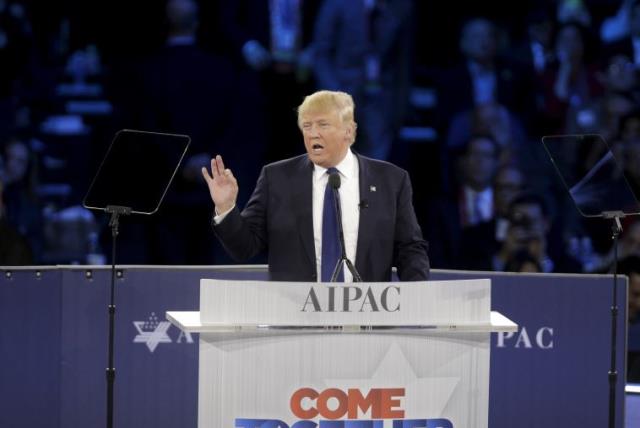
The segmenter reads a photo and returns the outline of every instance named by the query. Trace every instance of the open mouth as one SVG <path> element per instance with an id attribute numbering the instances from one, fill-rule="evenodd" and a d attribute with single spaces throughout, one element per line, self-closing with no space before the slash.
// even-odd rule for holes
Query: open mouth
<path id="1" fill-rule="evenodd" d="M 323 150 L 324 148 L 325 147 L 320 144 L 313 144 L 312 146 L 312 150 L 315 152 L 319 152 Z"/>

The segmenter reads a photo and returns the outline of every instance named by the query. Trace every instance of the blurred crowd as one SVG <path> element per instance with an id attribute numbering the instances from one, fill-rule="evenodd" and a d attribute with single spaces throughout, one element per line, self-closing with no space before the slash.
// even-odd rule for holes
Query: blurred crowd
<path id="1" fill-rule="evenodd" d="M 359 137 L 353 149 L 364 155 L 396 163 L 410 172 L 414 188 L 414 203 L 434 268 L 528 272 L 608 273 L 613 270 L 614 249 L 609 221 L 581 217 L 541 142 L 543 135 L 598 134 L 610 146 L 635 197 L 640 199 L 640 0 L 553 0 L 510 2 L 436 2 L 404 0 L 175 0 L 38 2 L 31 0 L 0 0 L 0 265 L 59 264 L 103 264 L 109 262 L 110 238 L 106 216 L 82 208 L 82 199 L 115 132 L 124 128 L 187 134 L 193 139 L 189 152 L 157 216 L 123 219 L 117 262 L 129 264 L 216 264 L 231 263 L 208 230 L 212 207 L 199 171 L 214 154 L 222 154 L 241 184 L 240 205 L 245 203 L 263 164 L 304 152 L 294 110 L 304 96 L 317 89 L 345 90 L 354 96 Z M 617 248 L 619 272 L 630 276 L 628 318 L 633 321 L 640 319 L 640 221 L 627 216 Z M 587 174 L 602 157 L 602 147 L 587 147 L 564 155 L 575 176 Z M 141 173 L 155 165 L 140 165 Z"/>
<path id="2" fill-rule="evenodd" d="M 355 97 L 358 138 L 354 149 L 364 155 L 397 163 L 411 173 L 417 215 L 429 244 L 432 267 L 523 272 L 611 272 L 614 250 L 608 221 L 581 218 L 540 141 L 545 135 L 598 134 L 608 143 L 624 171 L 630 189 L 640 198 L 640 0 L 555 0 L 508 2 L 437 2 L 402 0 L 327 0 L 143 1 L 47 2 L 0 0 L 0 207 L 0 264 L 108 263 L 109 237 L 104 216 L 86 211 L 80 204 L 98 164 L 116 131 L 124 128 L 187 134 L 193 139 L 189 153 L 158 215 L 141 220 L 133 217 L 123 221 L 118 262 L 134 264 L 206 264 L 230 262 L 207 231 L 212 209 L 199 170 L 215 154 L 223 155 L 241 183 L 240 205 L 247 200 L 262 164 L 304 152 L 294 112 L 304 95 L 321 88 L 347 91 Z M 636 317 L 640 309 L 640 221 L 626 217 L 618 246 L 620 270 L 631 276 L 629 317 Z M 567 154 L 575 174 L 585 174 L 603 154 L 587 146 L 582 151 Z"/>

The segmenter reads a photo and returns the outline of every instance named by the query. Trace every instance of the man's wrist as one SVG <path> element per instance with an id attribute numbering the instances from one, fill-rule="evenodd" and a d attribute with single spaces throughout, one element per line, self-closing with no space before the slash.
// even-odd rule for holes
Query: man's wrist
<path id="1" fill-rule="evenodd" d="M 214 224 L 216 225 L 223 221 L 230 212 L 235 208 L 235 204 L 234 204 L 229 207 L 226 208 L 228 209 L 222 209 L 222 207 L 215 206 L 214 210 Z"/>
<path id="2" fill-rule="evenodd" d="M 217 205 L 215 205 L 214 210 L 216 215 L 222 215 L 226 214 L 232 210 L 235 206 L 235 202 L 231 204 Z"/>

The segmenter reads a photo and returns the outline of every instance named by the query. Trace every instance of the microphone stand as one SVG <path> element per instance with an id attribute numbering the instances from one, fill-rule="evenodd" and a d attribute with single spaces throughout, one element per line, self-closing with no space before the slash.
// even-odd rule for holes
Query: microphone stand
<path id="1" fill-rule="evenodd" d="M 110 303 L 108 307 L 109 321 L 108 344 L 108 366 L 106 370 L 107 386 L 107 428 L 113 428 L 114 400 L 114 383 L 115 379 L 114 356 L 115 313 L 116 309 L 115 302 L 115 281 L 116 273 L 115 269 L 116 255 L 116 242 L 119 231 L 119 217 L 122 215 L 129 215 L 131 212 L 131 208 L 122 206 L 108 205 L 106 208 L 106 212 L 111 215 L 109 223 L 112 233 L 112 263 L 110 293 Z"/>
<path id="2" fill-rule="evenodd" d="M 610 362 L 610 369 L 608 373 L 609 383 L 609 428 L 615 428 L 616 405 L 616 387 L 618 374 L 617 369 L 617 360 L 616 356 L 617 336 L 616 331 L 618 310 L 617 299 L 617 275 L 618 253 L 618 239 L 619 235 L 622 231 L 622 227 L 620 219 L 626 215 L 620 211 L 614 211 L 612 212 L 605 212 L 601 215 L 606 219 L 612 219 L 614 222 L 612 226 L 612 236 L 614 252 L 613 271 L 614 275 L 613 280 L 611 315 L 611 339 Z"/>
<path id="3" fill-rule="evenodd" d="M 346 255 L 342 219 L 341 207 L 338 189 L 339 185 L 339 181 L 337 186 L 333 186 L 336 214 L 338 226 L 340 247 L 341 249 L 341 257 L 338 261 L 331 277 L 330 282 L 335 282 L 344 263 L 346 264 L 353 277 L 354 282 L 362 282 L 362 279 L 357 271 L 355 267 Z"/>

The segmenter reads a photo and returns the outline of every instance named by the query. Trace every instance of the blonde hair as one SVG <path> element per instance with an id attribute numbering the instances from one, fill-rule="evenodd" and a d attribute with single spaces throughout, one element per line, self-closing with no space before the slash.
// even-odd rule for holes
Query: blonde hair
<path id="1" fill-rule="evenodd" d="M 298 117 L 298 126 L 301 127 L 301 117 L 307 114 L 320 113 L 336 111 L 340 119 L 345 123 L 351 123 L 355 126 L 354 115 L 355 105 L 352 96 L 345 92 L 335 91 L 321 90 L 305 97 L 303 101 L 297 109 Z"/>

